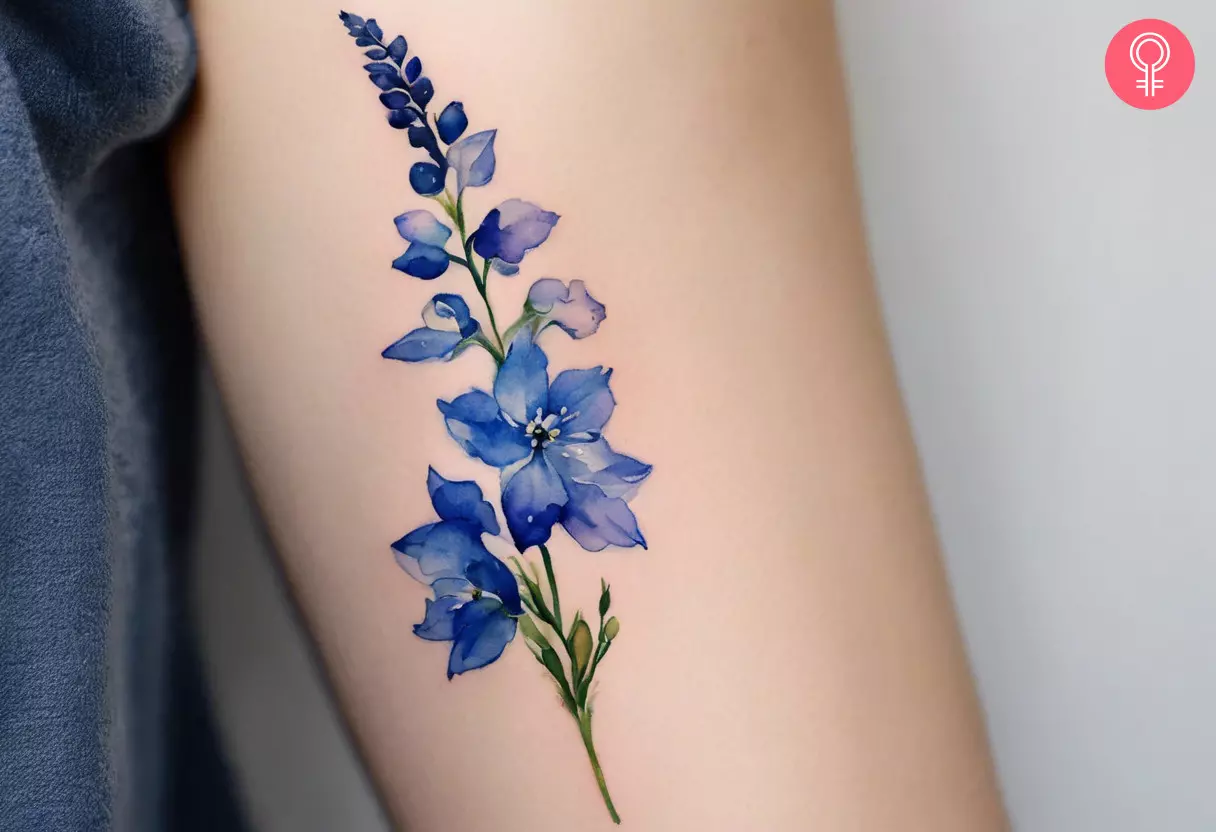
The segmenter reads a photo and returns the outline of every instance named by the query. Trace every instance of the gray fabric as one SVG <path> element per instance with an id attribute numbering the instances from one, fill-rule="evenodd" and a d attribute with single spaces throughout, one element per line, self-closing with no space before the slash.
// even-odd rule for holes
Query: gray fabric
<path id="1" fill-rule="evenodd" d="M 170 796 L 189 804 L 174 779 L 202 771 L 182 769 L 173 756 L 206 716 L 191 690 L 174 681 L 171 671 L 191 674 L 182 618 L 181 556 L 190 484 L 194 370 L 192 329 L 167 206 L 157 138 L 179 111 L 191 84 L 195 56 L 187 17 L 171 3 L 154 0 L 6 0 L 0 7 L 0 830 L 185 829 Z"/>

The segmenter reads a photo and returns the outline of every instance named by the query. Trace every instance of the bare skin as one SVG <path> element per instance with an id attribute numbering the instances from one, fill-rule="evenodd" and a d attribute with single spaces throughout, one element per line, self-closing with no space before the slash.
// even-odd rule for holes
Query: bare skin
<path id="1" fill-rule="evenodd" d="M 656 467 L 634 503 L 651 548 L 586 553 L 567 539 L 552 546 L 566 607 L 593 610 L 603 576 L 623 625 L 596 698 L 596 743 L 626 828 L 641 830 L 819 830 L 977 832 L 1007 828 L 867 268 L 829 3 L 805 0 L 585 4 L 460 2 L 406 4 L 369 0 L 352 10 L 408 37 L 443 99 L 463 99 L 476 129 L 498 128 L 496 179 L 468 197 L 480 214 L 507 197 L 531 199 L 564 215 L 549 242 L 528 256 L 521 278 L 491 278 L 496 304 L 516 308 L 534 277 L 584 278 L 609 313 L 593 340 L 551 342 L 552 366 L 615 366 L 612 440 Z M 493 667 L 445 680 L 446 648 L 413 637 L 428 592 L 399 570 L 387 545 L 432 517 L 424 481 L 428 464 L 498 494 L 496 472 L 466 457 L 444 433 L 434 400 L 485 382 L 493 360 L 482 352 L 449 364 L 408 366 L 379 358 L 379 350 L 418 324 L 417 312 L 435 291 L 472 291 L 455 272 L 427 284 L 388 268 L 403 247 L 390 218 L 429 203 L 411 191 L 406 173 L 419 154 L 389 127 L 334 6 L 319 0 L 200 0 L 192 6 L 201 43 L 199 97 L 174 152 L 175 199 L 193 288 L 216 372 L 288 576 L 388 811 L 403 828 L 494 832 L 612 829 L 577 735 L 542 668 L 516 644 Z"/>

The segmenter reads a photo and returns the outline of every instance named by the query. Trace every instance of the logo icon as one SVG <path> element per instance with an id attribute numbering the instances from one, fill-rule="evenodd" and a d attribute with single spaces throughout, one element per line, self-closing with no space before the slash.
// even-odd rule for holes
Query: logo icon
<path id="1" fill-rule="evenodd" d="M 1195 69 L 1195 57 L 1190 42 L 1178 28 L 1163 20 L 1143 19 L 1124 26 L 1112 39 L 1106 52 L 1105 69 L 1109 84 L 1118 97 L 1131 106 L 1141 109 L 1161 109 L 1178 101 L 1191 85 Z"/>

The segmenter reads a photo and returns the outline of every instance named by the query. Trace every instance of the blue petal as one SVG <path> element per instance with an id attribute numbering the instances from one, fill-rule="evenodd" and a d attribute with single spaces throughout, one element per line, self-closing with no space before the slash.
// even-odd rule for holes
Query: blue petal
<path id="1" fill-rule="evenodd" d="M 418 362 L 446 358 L 463 339 L 459 332 L 442 331 L 425 327 L 421 327 L 410 332 L 384 350 L 381 355 L 385 358 L 410 362 Z"/>
<path id="2" fill-rule="evenodd" d="M 424 111 L 433 97 L 434 91 L 433 85 L 430 79 L 426 77 L 423 77 L 411 82 L 409 91 L 411 96 L 420 108 L 421 107 Z"/>
<path id="3" fill-rule="evenodd" d="M 410 98 L 405 92 L 398 90 L 391 90 L 381 94 L 379 98 L 382 104 L 388 109 L 393 110 L 406 108 L 410 102 Z"/>
<path id="4" fill-rule="evenodd" d="M 470 135 L 454 144 L 449 148 L 446 159 L 449 165 L 457 174 L 457 195 L 467 187 L 476 187 L 483 186 L 490 182 L 495 171 L 494 141 L 497 130 L 489 130 Z"/>
<path id="5" fill-rule="evenodd" d="M 387 51 L 393 60 L 400 66 L 407 52 L 407 42 L 403 36 L 399 35 L 393 41 L 388 44 Z"/>
<path id="6" fill-rule="evenodd" d="M 440 579 L 465 578 L 468 566 L 477 561 L 494 557 L 481 542 L 481 532 L 479 528 L 465 522 L 442 521 L 418 528 L 392 544 L 398 565 L 417 581 L 429 585 Z"/>
<path id="7" fill-rule="evenodd" d="M 374 47 L 373 48 L 366 50 L 364 54 L 370 59 L 377 61 L 382 60 L 388 57 L 388 52 L 384 48 Z"/>
<path id="8" fill-rule="evenodd" d="M 587 441 L 597 438 L 612 414 L 615 406 L 615 401 L 609 386 L 611 371 L 598 366 L 590 369 L 565 370 L 557 376 L 550 387 L 549 400 L 549 411 L 559 413 L 560 417 L 557 425 L 561 430 L 560 439 L 567 441 Z"/>
<path id="9" fill-rule="evenodd" d="M 455 635 L 448 666 L 448 679 L 464 672 L 486 666 L 500 657 L 506 646 L 515 637 L 516 621 L 508 616 L 502 604 L 496 599 L 484 597 L 465 604 L 457 610 L 454 617 Z"/>
<path id="10" fill-rule="evenodd" d="M 414 625 L 413 632 L 421 638 L 434 641 L 451 641 L 454 637 L 454 611 L 467 601 L 465 597 L 447 596 L 442 596 L 435 599 L 426 599 L 426 609 L 423 622 Z"/>
<path id="11" fill-rule="evenodd" d="M 563 527 L 587 551 L 600 551 L 610 545 L 624 547 L 639 545 L 646 549 L 646 542 L 638 526 L 636 517 L 623 499 L 606 496 L 598 487 L 567 482 L 566 487 L 570 498 L 562 510 L 561 520 Z"/>
<path id="12" fill-rule="evenodd" d="M 482 490 L 474 481 L 451 481 L 436 472 L 433 467 L 428 470 L 427 488 L 433 505 L 441 520 L 462 520 L 470 522 L 483 532 L 496 535 L 500 533 L 500 527 L 492 505 L 484 500 Z M 489 587 L 478 584 L 483 589 L 493 591 Z"/>
<path id="13" fill-rule="evenodd" d="M 451 235 L 452 231 L 427 210 L 420 209 L 406 212 L 396 217 L 394 221 L 401 237 L 410 242 L 421 243 L 440 247 L 444 246 Z"/>
<path id="14" fill-rule="evenodd" d="M 357 15 L 344 11 L 340 11 L 339 18 L 347 28 L 350 35 L 356 37 L 364 33 L 365 23 L 363 18 Z"/>
<path id="15" fill-rule="evenodd" d="M 503 468 L 529 456 L 531 452 L 530 438 L 525 435 L 522 427 L 511 426 L 503 417 L 498 405 L 490 395 L 480 390 L 475 390 L 458 397 L 450 402 L 440 400 L 437 405 L 444 416 L 448 432 L 468 454 L 498 468 Z"/>
<path id="16" fill-rule="evenodd" d="M 415 121 L 417 117 L 416 113 L 410 109 L 404 109 L 402 110 L 393 110 L 388 112 L 388 121 L 391 126 L 396 129 L 405 129 Z"/>
<path id="17" fill-rule="evenodd" d="M 494 396 L 503 413 L 517 424 L 521 429 L 541 411 L 542 415 L 547 412 L 548 392 L 547 356 L 533 341 L 530 332 L 524 328 L 514 339 L 503 364 L 498 371 L 494 384 Z"/>
<path id="18" fill-rule="evenodd" d="M 544 243 L 560 218 L 558 214 L 544 210 L 534 204 L 518 199 L 509 199 L 488 213 L 474 236 L 474 248 L 480 256 L 487 259 L 496 257 L 510 264 L 517 264 L 521 262 L 526 252 Z"/>
<path id="19" fill-rule="evenodd" d="M 496 558 L 477 560 L 467 568 L 466 573 L 471 584 L 484 591 L 495 595 L 502 601 L 508 612 L 514 615 L 522 614 L 523 609 L 516 577 L 504 563 Z"/>
<path id="20" fill-rule="evenodd" d="M 437 120 L 437 128 L 440 139 L 447 144 L 451 144 L 459 138 L 468 126 L 468 120 L 461 102 L 451 102 L 442 112 Z"/>
<path id="21" fill-rule="evenodd" d="M 366 20 L 365 27 L 367 33 L 378 40 L 382 40 L 383 36 L 383 32 L 377 23 L 374 18 Z"/>
<path id="22" fill-rule="evenodd" d="M 412 243 L 405 252 L 391 263 L 394 268 L 415 277 L 426 280 L 437 278 L 447 270 L 450 261 L 446 252 L 442 247 L 418 243 Z"/>
<path id="23" fill-rule="evenodd" d="M 652 466 L 613 450 L 606 440 L 602 438 L 592 442 L 563 442 L 564 434 L 546 447 L 544 451 L 569 489 L 571 483 L 596 487 L 607 497 L 627 500 L 632 498 L 642 483 L 652 471 Z"/>
<path id="24" fill-rule="evenodd" d="M 552 525 L 558 520 L 562 507 L 567 502 L 567 495 L 561 479 L 543 453 L 535 453 L 530 461 L 518 468 L 504 473 L 502 493 L 502 505 L 508 528 L 517 547 L 521 552 L 532 546 L 545 543 L 550 537 Z"/>
<path id="25" fill-rule="evenodd" d="M 510 277 L 519 273 L 520 269 L 518 265 L 506 263 L 498 258 L 494 258 L 491 260 L 494 271 L 504 276 Z"/>
<path id="26" fill-rule="evenodd" d="M 422 64 L 419 58 L 415 55 L 404 67 L 405 78 L 407 82 L 412 83 L 417 79 L 421 72 L 422 68 Z"/>
<path id="27" fill-rule="evenodd" d="M 581 339 L 594 334 L 605 317 L 605 307 L 587 292 L 584 282 L 580 280 L 572 280 L 568 288 L 561 280 L 545 278 L 535 282 L 529 291 L 527 304 L 544 315 L 545 320 L 556 324 L 574 339 Z"/>
<path id="28" fill-rule="evenodd" d="M 424 323 L 429 327 L 438 330 L 455 331 L 465 338 L 470 337 L 478 331 L 479 323 L 471 317 L 468 305 L 460 295 L 451 293 L 442 293 L 434 296 L 423 310 L 422 315 Z"/>
<path id="29" fill-rule="evenodd" d="M 391 74 L 383 73 L 376 73 L 374 74 L 369 74 L 369 80 L 380 89 L 387 92 L 402 87 L 403 83 L 399 75 L 395 73 Z M 413 113 L 412 110 L 405 109 L 400 111 Z M 400 110 L 391 110 L 390 112 L 397 112 Z"/>
<path id="30" fill-rule="evenodd" d="M 409 173 L 409 179 L 411 186 L 416 193 L 423 196 L 429 196 L 440 193 L 444 188 L 445 172 L 436 164 L 429 162 L 418 162 L 411 166 Z"/>

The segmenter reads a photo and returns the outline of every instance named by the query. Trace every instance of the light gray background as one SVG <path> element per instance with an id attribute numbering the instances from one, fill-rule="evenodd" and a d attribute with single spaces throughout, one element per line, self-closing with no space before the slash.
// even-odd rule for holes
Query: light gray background
<path id="1" fill-rule="evenodd" d="M 1216 206 L 1216 106 L 1209 67 L 1216 61 L 1216 5 L 1210 2 L 859 0 L 840 4 L 840 25 L 853 100 L 856 141 L 873 261 L 1007 798 L 1018 829 L 1028 832 L 1198 832 L 1216 829 L 1216 558 L 1216 392 Z M 376 830 L 386 828 L 337 728 L 259 541 L 214 398 L 208 405 L 199 604 L 222 718 L 260 831 Z M 1198 77 L 1185 99 L 1165 112 L 1137 112 L 1118 101 L 1105 86 L 1102 61 L 1107 42 L 1122 25 L 1148 15 L 1168 19 L 1188 34 L 1197 51 Z"/>

